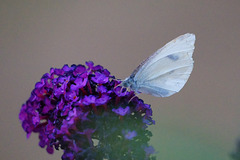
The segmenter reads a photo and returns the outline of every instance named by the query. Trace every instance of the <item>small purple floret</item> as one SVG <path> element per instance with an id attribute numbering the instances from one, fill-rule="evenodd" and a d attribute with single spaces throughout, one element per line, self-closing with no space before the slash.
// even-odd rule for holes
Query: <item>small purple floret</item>
<path id="1" fill-rule="evenodd" d="M 128 105 L 126 108 L 119 107 L 118 109 L 112 109 L 112 111 L 121 116 L 125 116 L 128 112 L 129 113 L 130 108 L 129 107 Z"/>
<path id="2" fill-rule="evenodd" d="M 123 132 L 125 139 L 132 140 L 135 136 L 136 138 L 137 134 L 136 131 L 127 131 Z"/>

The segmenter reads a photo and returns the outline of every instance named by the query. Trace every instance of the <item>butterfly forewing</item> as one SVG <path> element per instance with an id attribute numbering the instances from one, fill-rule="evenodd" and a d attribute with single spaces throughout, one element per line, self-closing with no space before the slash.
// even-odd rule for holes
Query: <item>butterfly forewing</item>
<path id="1" fill-rule="evenodd" d="M 195 39 L 195 35 L 187 33 L 171 41 L 157 51 L 140 65 L 133 73 L 131 76 L 136 84 L 138 85 L 137 92 L 147 93 L 152 95 L 162 97 L 166 97 L 171 95 L 181 90 L 187 81 L 192 71 L 193 67 L 193 61 L 192 56 L 194 48 Z"/>

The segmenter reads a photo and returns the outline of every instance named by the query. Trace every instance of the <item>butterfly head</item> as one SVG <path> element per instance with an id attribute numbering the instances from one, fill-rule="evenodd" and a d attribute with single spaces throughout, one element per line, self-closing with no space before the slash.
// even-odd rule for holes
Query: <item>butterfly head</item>
<path id="1" fill-rule="evenodd" d="M 136 83 L 132 77 L 129 77 L 125 79 L 125 81 L 124 79 L 120 85 L 125 88 L 128 88 L 132 90 L 137 91 L 137 87 Z"/>
<path id="2" fill-rule="evenodd" d="M 120 85 L 125 88 L 130 88 L 131 84 L 131 79 L 129 77 L 127 78 L 126 79 L 122 81 Z"/>

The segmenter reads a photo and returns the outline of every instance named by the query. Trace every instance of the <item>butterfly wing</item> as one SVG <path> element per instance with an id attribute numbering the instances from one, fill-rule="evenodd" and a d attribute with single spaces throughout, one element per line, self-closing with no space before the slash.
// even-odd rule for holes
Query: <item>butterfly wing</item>
<path id="1" fill-rule="evenodd" d="M 157 51 L 140 65 L 133 73 L 130 77 L 133 77 L 134 82 L 137 84 L 137 91 L 140 92 L 160 97 L 167 97 L 181 90 L 187 81 L 192 71 L 194 62 L 192 56 L 194 50 L 195 36 L 196 35 L 188 33 L 183 35 L 171 41 Z"/>

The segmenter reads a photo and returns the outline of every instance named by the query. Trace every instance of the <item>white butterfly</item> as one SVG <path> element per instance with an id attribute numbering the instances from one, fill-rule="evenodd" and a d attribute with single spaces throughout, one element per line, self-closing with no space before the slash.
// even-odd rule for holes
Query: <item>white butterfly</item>
<path id="1" fill-rule="evenodd" d="M 194 34 L 187 33 L 180 36 L 166 44 L 166 45 L 158 50 L 151 56 L 141 63 L 133 72 L 130 76 L 123 81 L 120 85 L 124 87 L 129 88 L 137 93 L 144 93 L 159 97 L 167 97 L 172 95 L 181 90 L 187 81 L 193 69 L 193 65 L 194 61 L 193 62 L 192 55 L 194 50 L 195 36 Z"/>

